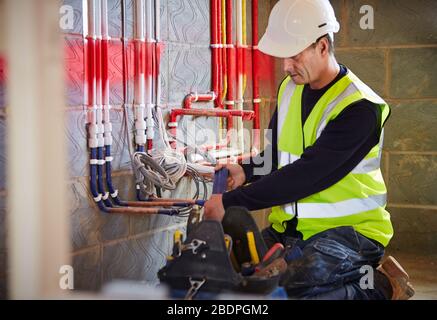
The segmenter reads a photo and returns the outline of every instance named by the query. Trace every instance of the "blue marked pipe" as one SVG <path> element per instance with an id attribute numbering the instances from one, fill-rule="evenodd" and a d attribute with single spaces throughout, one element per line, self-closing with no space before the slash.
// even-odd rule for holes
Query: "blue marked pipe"
<path id="1" fill-rule="evenodd" d="M 107 194 L 106 193 L 104 185 L 103 176 L 104 167 L 103 164 L 99 163 L 97 165 L 97 184 L 98 192 L 103 195 Z M 103 153 L 103 147 L 98 147 L 97 150 L 97 159 L 100 163 L 104 158 Z M 108 198 L 107 199 L 103 199 L 104 204 L 108 207 L 112 207 L 113 206 L 111 201 L 108 196 Z"/>
<path id="2" fill-rule="evenodd" d="M 197 200 L 195 201 L 196 205 L 198 205 L 202 207 L 205 205 L 206 200 Z"/>
<path id="3" fill-rule="evenodd" d="M 97 182 L 96 184 L 97 178 L 97 164 L 90 164 L 90 188 L 92 195 L 94 198 L 98 198 L 100 195 L 98 191 L 97 190 Z M 102 200 L 98 201 L 96 201 L 97 206 L 98 205 L 99 209 L 105 212 L 109 212 L 107 208 L 105 206 Z M 97 160 L 97 149 L 95 148 L 91 148 L 90 153 L 90 159 L 93 160 Z"/>
<path id="4" fill-rule="evenodd" d="M 106 171 L 106 183 L 108 190 L 110 193 L 112 199 L 116 205 L 121 206 L 127 206 L 126 202 L 121 201 L 118 195 L 114 196 L 113 196 L 115 193 L 115 189 L 113 185 L 112 178 L 112 166 L 110 161 L 106 161 L 105 165 Z M 111 157 L 111 146 L 106 144 L 105 149 L 105 157 Z"/>
<path id="5" fill-rule="evenodd" d="M 141 191 L 138 184 L 136 184 L 136 196 L 138 201 L 147 201 L 147 199 L 142 196 Z M 141 145 L 137 145 L 137 152 L 144 152 L 145 148 L 145 147 Z"/>
<path id="6" fill-rule="evenodd" d="M 227 187 L 227 180 L 229 172 L 227 168 L 223 168 L 220 170 L 215 172 L 213 185 L 213 189 L 212 193 L 215 194 L 222 194 L 226 191 Z"/>
<path id="7" fill-rule="evenodd" d="M 180 212 L 176 209 L 158 209 L 158 214 L 169 215 L 169 216 L 178 215 L 179 213 Z"/>

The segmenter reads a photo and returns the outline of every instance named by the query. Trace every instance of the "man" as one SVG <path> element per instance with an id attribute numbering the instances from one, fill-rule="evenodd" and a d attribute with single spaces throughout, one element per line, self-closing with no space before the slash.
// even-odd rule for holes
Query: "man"
<path id="1" fill-rule="evenodd" d="M 333 34 L 340 30 L 333 9 L 328 0 L 280 0 L 272 10 L 266 32 L 259 44 L 259 49 L 264 53 L 284 59 L 284 70 L 288 74 L 279 87 L 277 109 L 270 123 L 272 134 L 270 147 L 260 157 L 272 152 L 273 170 L 265 176 L 254 175 L 257 160 L 245 165 L 227 164 L 229 171 L 228 185 L 232 190 L 222 195 L 213 195 L 205 206 L 205 218 L 222 220 L 225 207 L 242 206 L 254 210 L 273 207 L 269 219 L 272 225 L 262 232 L 268 246 L 280 242 L 293 248 L 296 257 L 290 261 L 282 282 L 290 298 L 339 299 L 408 299 L 414 292 L 402 267 L 391 256 L 378 268 L 379 262 L 393 234 L 390 216 L 386 209 L 386 189 L 380 168 L 384 124 L 391 113 L 387 103 L 343 65 L 338 64 L 334 55 Z"/>

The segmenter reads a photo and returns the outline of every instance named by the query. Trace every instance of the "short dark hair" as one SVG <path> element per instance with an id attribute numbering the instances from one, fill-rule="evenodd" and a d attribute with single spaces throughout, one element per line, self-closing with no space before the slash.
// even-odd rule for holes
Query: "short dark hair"
<path id="1" fill-rule="evenodd" d="M 326 38 L 328 42 L 329 46 L 328 51 L 330 55 L 334 55 L 335 50 L 334 45 L 334 44 L 333 40 L 329 34 L 325 34 L 316 39 L 317 40 L 313 43 L 313 47 L 315 47 L 315 46 L 321 39 Z"/>

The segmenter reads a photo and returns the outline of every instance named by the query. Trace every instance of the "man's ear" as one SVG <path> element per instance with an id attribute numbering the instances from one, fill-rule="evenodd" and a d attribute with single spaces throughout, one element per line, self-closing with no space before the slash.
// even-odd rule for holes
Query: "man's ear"
<path id="1" fill-rule="evenodd" d="M 327 39 L 326 38 L 322 38 L 321 40 L 320 38 L 318 45 L 319 45 L 319 49 L 322 56 L 329 55 L 329 43 Z"/>

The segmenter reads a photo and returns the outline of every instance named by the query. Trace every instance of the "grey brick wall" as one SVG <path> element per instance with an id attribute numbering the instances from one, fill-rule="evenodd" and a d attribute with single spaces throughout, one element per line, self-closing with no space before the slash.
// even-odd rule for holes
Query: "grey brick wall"
<path id="1" fill-rule="evenodd" d="M 409 1 L 373 0 L 333 0 L 342 28 L 336 40 L 338 61 L 348 66 L 364 81 L 385 98 L 392 108 L 392 113 L 387 123 L 383 159 L 384 175 L 388 188 L 388 208 L 391 214 L 395 233 L 388 250 L 408 252 L 419 254 L 437 253 L 437 183 L 436 158 L 437 152 L 435 119 L 437 119 L 437 92 L 435 88 L 437 73 L 435 62 L 437 58 L 437 2 L 432 0 Z M 359 9 L 364 5 L 371 5 L 374 9 L 374 30 L 361 30 L 359 23 L 361 16 Z"/>

